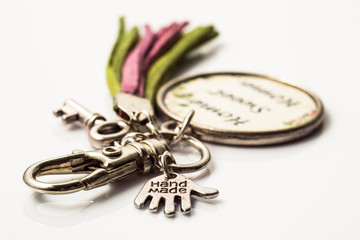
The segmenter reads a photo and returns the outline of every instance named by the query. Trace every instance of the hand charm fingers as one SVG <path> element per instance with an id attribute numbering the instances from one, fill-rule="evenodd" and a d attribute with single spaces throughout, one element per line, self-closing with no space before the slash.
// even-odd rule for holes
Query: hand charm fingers
<path id="1" fill-rule="evenodd" d="M 214 198 L 218 196 L 219 192 L 217 189 L 206 187 L 201 186 L 194 183 L 192 184 L 194 184 L 192 192 L 192 195 L 206 199 L 210 199 Z"/>
<path id="2" fill-rule="evenodd" d="M 184 214 L 190 213 L 191 209 L 191 201 L 190 196 L 182 196 L 181 199 L 181 210 L 183 213 Z"/>
<path id="3" fill-rule="evenodd" d="M 149 206 L 149 210 L 152 212 L 157 212 L 161 198 L 160 196 L 154 195 L 152 199 Z"/>
<path id="4" fill-rule="evenodd" d="M 138 208 L 142 208 L 144 205 L 149 196 L 147 193 L 147 192 L 142 190 L 142 192 L 141 190 L 137 196 L 134 201 L 134 205 Z"/>
<path id="5" fill-rule="evenodd" d="M 181 211 L 185 214 L 191 212 L 191 196 L 195 196 L 206 199 L 215 198 L 219 193 L 217 189 L 205 187 L 200 186 L 195 183 L 187 178 L 179 174 L 173 173 L 175 177 L 171 178 L 161 175 L 150 180 L 145 184 L 143 188 L 138 195 L 135 200 L 135 205 L 139 208 L 143 206 L 148 197 L 153 197 L 149 206 L 149 210 L 153 212 L 157 211 L 161 199 L 165 200 L 164 212 L 166 216 L 171 217 L 175 215 L 175 198 L 180 198 L 180 203 Z"/>
<path id="6" fill-rule="evenodd" d="M 171 217 L 175 215 L 175 208 L 174 197 L 167 197 L 169 198 L 165 198 L 165 203 L 164 212 L 167 217 Z"/>

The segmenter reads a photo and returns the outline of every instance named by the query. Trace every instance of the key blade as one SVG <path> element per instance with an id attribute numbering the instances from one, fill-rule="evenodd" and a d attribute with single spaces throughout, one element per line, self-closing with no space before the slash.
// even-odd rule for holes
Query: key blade
<path id="1" fill-rule="evenodd" d="M 94 124 L 96 120 L 106 120 L 103 116 L 97 113 L 93 113 L 73 99 L 68 99 L 64 102 L 63 106 L 54 110 L 53 113 L 56 117 L 61 117 L 62 120 L 64 124 L 67 124 L 75 122 L 79 122 L 86 127 L 91 128 Z"/>
<path id="2" fill-rule="evenodd" d="M 75 111 L 71 109 L 69 109 L 65 107 L 61 108 L 59 108 L 54 110 L 53 113 L 55 117 L 61 117 L 62 120 L 64 124 L 68 124 L 79 120 L 79 114 Z"/>

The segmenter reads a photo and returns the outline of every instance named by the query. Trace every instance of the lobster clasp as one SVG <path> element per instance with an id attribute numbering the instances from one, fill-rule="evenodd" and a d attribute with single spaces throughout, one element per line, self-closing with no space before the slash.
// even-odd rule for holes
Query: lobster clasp
<path id="1" fill-rule="evenodd" d="M 52 194 L 60 194 L 71 193 L 83 190 L 87 190 L 105 185 L 108 183 L 119 180 L 130 175 L 138 173 L 145 173 L 152 170 L 155 162 L 159 156 L 169 149 L 167 145 L 156 139 L 150 139 L 138 142 L 132 142 L 124 146 L 109 146 L 101 149 L 90 151 L 82 151 L 76 150 L 71 154 L 39 162 L 32 165 L 24 172 L 23 178 L 26 184 L 38 192 Z M 85 174 L 89 174 L 79 180 L 73 180 L 61 183 L 49 183 L 40 181 L 36 178 L 43 175 L 58 174 L 73 174 L 71 173 Z"/>

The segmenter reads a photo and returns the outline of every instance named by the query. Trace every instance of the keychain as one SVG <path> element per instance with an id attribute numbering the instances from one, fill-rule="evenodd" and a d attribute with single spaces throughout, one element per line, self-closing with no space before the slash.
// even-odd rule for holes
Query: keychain
<path id="1" fill-rule="evenodd" d="M 72 99 L 68 99 L 61 108 L 54 110 L 54 115 L 61 118 L 65 124 L 79 122 L 87 129 L 90 145 L 97 150 L 89 151 L 75 151 L 71 154 L 35 163 L 26 170 L 23 178 L 26 184 L 39 192 L 53 194 L 62 194 L 92 189 L 137 173 L 146 173 L 160 170 L 163 174 L 145 184 L 135 201 L 136 207 L 141 207 L 148 198 L 152 198 L 150 210 L 156 210 L 161 200 L 165 200 L 165 216 L 173 216 L 175 212 L 175 199 L 180 199 L 182 213 L 189 213 L 191 209 L 190 195 L 205 198 L 215 198 L 218 194 L 218 190 L 210 188 L 201 187 L 180 174 L 202 170 L 210 160 L 210 154 L 208 148 L 196 138 L 187 134 L 187 129 L 194 113 L 191 109 L 183 122 L 174 129 L 161 130 L 155 125 L 153 105 L 155 93 L 177 63 L 189 52 L 218 35 L 213 26 L 198 27 L 186 34 L 182 34 L 183 29 L 189 22 L 173 23 L 154 33 L 148 24 L 145 28 L 145 34 L 140 41 L 138 29 L 134 26 L 130 31 L 126 30 L 124 18 L 120 18 L 119 36 L 115 43 L 107 65 L 106 76 L 110 94 L 116 99 L 115 109 L 121 120 L 107 121 L 105 117 L 97 113 L 91 112 Z M 170 152 L 170 146 L 184 141 L 200 152 L 201 157 L 198 162 L 190 164 L 177 164 Z M 37 178 L 43 174 L 84 173 L 88 175 L 78 180 L 54 184 L 39 181 Z"/>
<path id="2" fill-rule="evenodd" d="M 55 116 L 61 117 L 65 124 L 79 122 L 86 128 L 91 146 L 96 150 L 89 151 L 75 151 L 71 154 L 35 163 L 26 170 L 23 177 L 26 184 L 41 193 L 62 194 L 91 189 L 138 174 L 159 171 L 160 175 L 146 182 L 134 201 L 135 207 L 142 208 L 146 202 L 150 200 L 149 211 L 156 212 L 161 201 L 165 202 L 164 212 L 166 216 L 174 216 L 176 200 L 180 202 L 181 211 L 186 214 L 191 211 L 191 196 L 207 199 L 215 198 L 219 193 L 217 189 L 200 186 L 181 174 L 195 172 L 205 168 L 210 160 L 210 152 L 202 141 L 222 144 L 242 146 L 254 146 L 278 144 L 293 141 L 308 135 L 320 127 L 324 118 L 324 108 L 320 99 L 309 91 L 271 76 L 251 73 L 231 72 L 206 73 L 172 80 L 166 83 L 157 91 L 172 68 L 187 52 L 218 34 L 212 26 L 198 28 L 176 40 L 180 35 L 181 29 L 188 23 L 174 24 L 160 30 L 155 36 L 147 26 L 146 35 L 135 48 L 131 49 L 137 38 L 137 29 L 125 34 L 124 21 L 121 19 L 119 35 L 110 57 L 107 68 L 107 81 L 110 92 L 114 99 L 114 110 L 121 119 L 109 121 L 102 115 L 90 111 L 72 99 L 67 100 L 62 107 L 54 111 Z M 180 143 L 185 143 L 195 148 L 200 154 L 200 161 L 189 164 L 178 164 L 170 151 L 170 146 Z M 51 183 L 41 182 L 37 178 L 43 174 L 86 173 L 83 178 L 62 183 Z M 155 121 L 155 111 L 167 119 L 159 128 Z M 124 80 L 125 91 L 132 94 L 120 92 L 122 76 Z M 166 43 L 165 38 L 174 44 L 170 49 Z M 166 47 L 169 50 L 160 56 L 161 49 Z M 146 87 L 144 83 L 145 74 L 147 78 Z M 121 68 L 125 60 L 125 70 Z M 147 76 L 145 71 L 148 67 Z"/>
<path id="3" fill-rule="evenodd" d="M 153 212 L 157 210 L 160 200 L 165 199 L 164 213 L 171 218 L 175 213 L 175 199 L 179 199 L 181 203 L 181 209 L 184 214 L 191 212 L 191 203 L 190 196 L 194 195 L 206 199 L 215 198 L 218 194 L 218 190 L 200 186 L 178 173 L 189 173 L 201 170 L 210 162 L 210 153 L 208 149 L 202 142 L 195 138 L 184 134 L 195 112 L 190 112 L 183 122 L 180 131 L 159 131 L 156 126 L 152 115 L 146 110 L 137 111 L 136 103 L 143 105 L 145 99 L 138 98 L 136 102 L 132 101 L 130 107 L 134 110 L 124 107 L 122 111 L 127 120 L 108 121 L 100 114 L 91 112 L 72 99 L 67 100 L 63 107 L 54 111 L 55 115 L 61 117 L 66 124 L 78 121 L 88 129 L 90 143 L 98 150 L 88 151 L 75 150 L 72 154 L 35 163 L 26 170 L 24 174 L 25 183 L 40 193 L 57 194 L 73 193 L 82 190 L 89 190 L 124 178 L 139 173 L 145 173 L 161 170 L 163 174 L 148 181 L 135 199 L 135 207 L 142 207 L 147 199 L 152 198 L 149 208 Z M 190 164 L 177 164 L 169 151 L 169 146 L 174 145 L 180 141 L 187 143 L 199 151 L 201 157 L 198 162 Z M 50 183 L 40 182 L 36 177 L 51 174 L 65 174 L 67 173 L 84 173 L 89 174 L 80 179 L 62 183 Z M 121 98 L 137 98 L 132 95 L 122 93 Z M 136 132 L 140 128 L 145 128 L 144 132 Z"/>
<path id="4" fill-rule="evenodd" d="M 63 107 L 54 111 L 55 115 L 62 118 L 64 123 L 81 122 L 87 130 L 91 145 L 98 150 L 90 151 L 76 151 L 72 154 L 36 163 L 28 168 L 24 174 L 24 180 L 29 186 L 42 193 L 60 194 L 92 189 L 137 173 L 146 173 L 152 171 L 161 171 L 163 174 L 148 181 L 139 193 L 134 202 L 136 207 L 141 208 L 147 200 L 152 199 L 148 209 L 156 211 L 161 200 L 165 201 L 164 212 L 166 216 L 173 216 L 175 212 L 175 200 L 179 199 L 182 213 L 189 213 L 191 209 L 190 197 L 213 198 L 218 195 L 218 190 L 199 186 L 180 174 L 194 172 L 206 167 L 210 159 L 210 151 L 199 139 L 210 142 L 237 145 L 267 145 L 290 141 L 306 136 L 319 127 L 323 120 L 324 108 L 318 97 L 306 90 L 267 76 L 244 73 L 213 73 L 172 80 L 161 88 L 157 96 L 157 106 L 170 120 L 161 125 L 160 130 L 156 127 L 152 107 L 147 99 L 124 93 L 116 93 L 114 109 L 122 119 L 108 122 L 101 114 L 91 112 L 72 99 L 67 100 Z M 177 164 L 169 151 L 169 147 L 181 141 L 187 143 L 200 152 L 201 158 L 197 163 L 181 165 Z M 83 173 L 89 174 L 81 179 L 63 183 L 53 184 L 38 181 L 37 177 L 44 174 Z"/>

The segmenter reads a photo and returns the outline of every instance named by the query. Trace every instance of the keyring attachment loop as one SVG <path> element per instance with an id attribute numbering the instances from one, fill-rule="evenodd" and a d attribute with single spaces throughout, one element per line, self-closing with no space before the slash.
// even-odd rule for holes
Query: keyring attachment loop
<path id="1" fill-rule="evenodd" d="M 210 152 L 206 145 L 196 138 L 185 134 L 180 140 L 186 143 L 187 143 L 196 149 L 200 154 L 200 160 L 196 162 L 187 164 L 182 164 L 172 163 L 168 164 L 169 171 L 179 173 L 189 173 L 198 171 L 206 167 L 207 165 L 210 161 L 211 157 Z M 178 135 L 177 133 L 173 132 L 171 132 L 161 131 L 161 133 L 164 138 L 169 141 Z"/>
<path id="2" fill-rule="evenodd" d="M 160 161 L 162 166 L 162 170 L 166 179 L 170 179 L 176 177 L 176 173 L 175 175 L 174 172 L 170 170 L 168 166 L 169 162 L 175 164 L 176 164 L 176 162 L 174 158 L 170 152 L 168 150 L 161 155 L 161 159 Z"/>
<path id="3" fill-rule="evenodd" d="M 146 110 L 142 110 L 140 111 L 135 113 L 131 119 L 130 120 L 130 126 L 132 126 L 136 129 L 138 129 L 139 125 L 141 125 L 145 126 L 148 131 L 157 138 L 160 139 L 164 138 L 163 137 L 160 132 L 155 125 L 156 123 L 154 116 L 150 114 L 151 113 Z M 146 121 L 142 120 L 145 119 L 146 119 Z"/>
<path id="4" fill-rule="evenodd" d="M 102 148 L 110 145 L 115 141 L 121 140 L 124 136 L 130 132 L 130 126 L 124 122 L 122 121 L 116 120 L 114 121 L 105 121 L 99 124 L 95 125 L 90 129 L 88 133 L 90 144 L 96 149 Z"/>
<path id="5" fill-rule="evenodd" d="M 190 123 L 196 111 L 192 110 L 185 116 L 184 121 L 180 122 L 172 120 L 167 121 L 163 123 L 160 127 L 161 130 L 164 131 L 171 131 L 177 134 L 175 136 L 167 143 L 170 145 L 172 145 L 178 143 L 183 137 L 187 132 L 191 131 L 190 127 Z"/>

